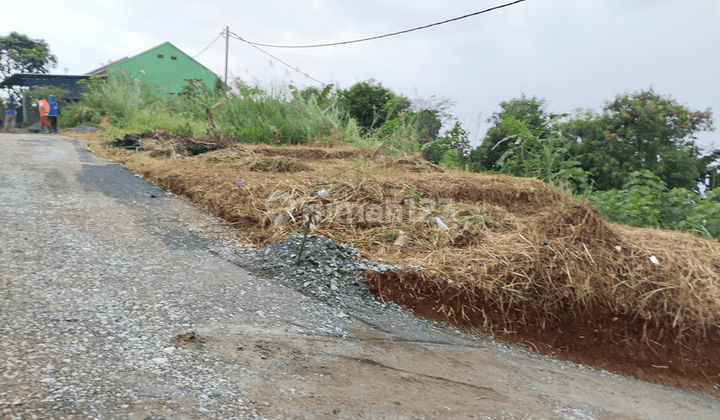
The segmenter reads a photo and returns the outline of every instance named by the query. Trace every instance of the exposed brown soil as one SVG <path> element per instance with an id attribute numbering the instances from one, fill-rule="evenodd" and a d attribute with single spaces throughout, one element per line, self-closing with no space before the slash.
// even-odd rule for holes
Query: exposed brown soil
<path id="1" fill-rule="evenodd" d="M 416 315 L 426 319 L 452 323 L 462 329 L 488 333 L 503 341 L 518 344 L 538 353 L 595 367 L 641 380 L 718 395 L 718 380 L 720 373 L 720 335 L 717 330 L 709 332 L 706 338 L 688 339 L 681 343 L 651 327 L 643 331 L 643 323 L 600 316 L 584 316 L 570 312 L 553 322 L 552 328 L 543 328 L 535 323 L 530 322 L 525 325 L 515 325 L 512 331 L 503 330 L 504 320 L 494 308 L 484 308 L 485 312 L 473 311 L 468 296 L 452 287 L 441 288 L 437 284 L 425 282 L 417 275 L 404 275 L 401 280 L 394 272 L 382 276 L 369 274 L 368 282 L 374 294 L 386 301 L 392 301 L 406 307 Z M 645 340 L 638 339 L 644 336 L 653 338 Z M 440 310 L 440 305 L 445 305 L 445 311 Z"/>

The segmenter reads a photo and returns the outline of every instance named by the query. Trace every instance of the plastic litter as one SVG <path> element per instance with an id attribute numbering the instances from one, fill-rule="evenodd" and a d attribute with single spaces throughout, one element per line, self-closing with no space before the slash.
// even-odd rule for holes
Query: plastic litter
<path id="1" fill-rule="evenodd" d="M 448 227 L 440 218 L 436 216 L 434 219 L 434 220 L 439 228 L 445 229 L 449 228 Z"/>
<path id="2" fill-rule="evenodd" d="M 237 184 L 236 184 L 238 187 L 242 187 L 242 182 L 237 182 Z"/>
<path id="3" fill-rule="evenodd" d="M 655 264 L 658 265 L 659 265 L 659 262 L 657 258 L 653 255 L 649 257 L 650 261 Z"/>
<path id="4" fill-rule="evenodd" d="M 395 243 L 394 241 L 394 246 L 397 247 L 403 247 L 408 245 L 409 243 L 409 239 L 405 234 L 403 231 L 399 231 Z"/>

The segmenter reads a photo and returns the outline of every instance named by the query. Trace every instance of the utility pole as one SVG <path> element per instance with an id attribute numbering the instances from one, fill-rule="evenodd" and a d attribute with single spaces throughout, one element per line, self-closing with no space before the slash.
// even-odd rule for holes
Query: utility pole
<path id="1" fill-rule="evenodd" d="M 227 87 L 227 83 L 228 63 L 228 58 L 229 38 L 229 26 L 227 26 L 226 29 L 225 33 L 226 39 L 226 48 L 225 67 L 225 71 L 224 82 Z"/>

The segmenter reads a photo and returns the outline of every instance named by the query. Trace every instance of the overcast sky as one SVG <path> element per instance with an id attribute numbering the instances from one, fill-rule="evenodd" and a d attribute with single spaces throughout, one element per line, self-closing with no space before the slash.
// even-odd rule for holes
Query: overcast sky
<path id="1" fill-rule="evenodd" d="M 457 103 L 451 111 L 470 133 L 475 145 L 487 128 L 486 119 L 499 109 L 499 103 L 526 95 L 545 99 L 551 113 L 573 112 L 577 108 L 599 109 L 617 95 L 651 88 L 694 110 L 712 109 L 715 120 L 720 114 L 720 0 L 529 0 L 515 5 L 438 26 L 388 38 L 347 45 L 310 49 L 262 49 L 323 83 L 344 87 L 373 78 L 388 88 L 411 99 L 446 98 Z M 52 74 L 84 74 L 112 60 L 133 56 L 168 40 L 191 57 L 201 52 L 226 28 L 248 41 L 272 44 L 295 45 L 339 42 L 391 33 L 450 19 L 511 2 L 511 0 L 337 0 L 191 1 L 121 0 L 43 1 L 4 1 L 0 18 L 0 34 L 4 36 L 13 31 L 47 41 L 60 63 Z M 300 74 L 244 42 L 230 38 L 228 76 L 267 86 L 292 83 L 298 86 L 321 86 L 317 82 Z M 222 36 L 196 59 L 219 75 L 224 76 L 225 40 Z M 720 147 L 720 131 L 699 135 L 702 145 Z"/>

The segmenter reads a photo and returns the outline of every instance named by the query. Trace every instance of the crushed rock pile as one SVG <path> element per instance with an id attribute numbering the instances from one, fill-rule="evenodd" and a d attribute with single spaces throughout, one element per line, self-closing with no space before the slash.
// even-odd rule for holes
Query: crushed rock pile
<path id="1" fill-rule="evenodd" d="M 269 245 L 262 249 L 246 251 L 232 262 L 250 271 L 291 284 L 295 288 L 324 301 L 330 300 L 343 301 L 356 296 L 376 300 L 361 275 L 366 269 L 379 273 L 401 269 L 401 266 L 385 264 L 383 260 L 364 260 L 356 249 L 349 246 L 318 235 L 308 235 L 303 250 L 303 254 L 298 265 L 298 255 L 302 246 L 303 234 L 297 233 Z"/>
<path id="2" fill-rule="evenodd" d="M 386 302 L 374 296 L 361 274 L 365 272 L 386 273 L 404 268 L 398 265 L 388 265 L 381 259 L 364 259 L 357 250 L 349 246 L 318 235 L 308 235 L 303 250 L 303 256 L 297 265 L 299 251 L 302 245 L 303 233 L 296 233 L 263 248 L 238 251 L 228 248 L 214 248 L 213 252 L 230 262 L 264 278 L 270 278 L 336 308 L 339 318 L 351 313 L 352 317 L 386 332 L 391 332 L 398 338 L 413 330 L 423 330 L 424 321 L 393 302 Z M 317 328 L 318 333 L 341 337 L 348 333 L 340 328 Z M 440 324 L 435 324 L 434 329 L 438 331 L 445 328 Z M 404 267 L 416 270 L 420 267 Z M 393 327 L 388 324 L 392 318 Z M 428 337 L 429 342 L 436 339 Z"/>

